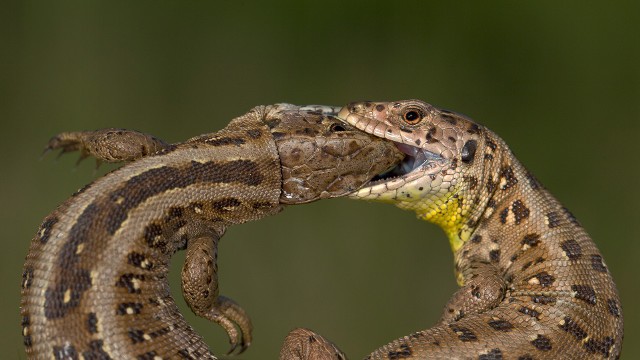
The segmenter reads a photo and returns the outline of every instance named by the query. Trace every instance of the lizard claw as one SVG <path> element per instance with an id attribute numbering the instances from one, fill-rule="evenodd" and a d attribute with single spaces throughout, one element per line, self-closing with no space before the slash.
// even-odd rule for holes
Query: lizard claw
<path id="1" fill-rule="evenodd" d="M 218 296 L 215 301 L 214 305 L 209 312 L 207 318 L 223 327 L 228 334 L 231 347 L 227 354 L 240 354 L 246 350 L 250 345 L 252 340 L 252 325 L 249 317 L 246 313 L 236 302 L 229 298 L 222 296 Z"/>

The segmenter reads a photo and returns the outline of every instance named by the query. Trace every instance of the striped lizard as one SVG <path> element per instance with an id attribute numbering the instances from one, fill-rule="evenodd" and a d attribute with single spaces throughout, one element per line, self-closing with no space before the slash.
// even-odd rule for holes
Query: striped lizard
<path id="1" fill-rule="evenodd" d="M 182 271 L 182 292 L 187 303 L 196 314 L 222 326 L 229 336 L 232 348 L 241 352 L 250 345 L 252 326 L 248 316 L 236 302 L 218 294 L 217 246 L 227 227 L 278 213 L 284 206 L 344 195 L 361 187 L 373 177 L 386 171 L 405 157 L 391 142 L 364 133 L 332 117 L 338 109 L 320 106 L 299 107 L 280 103 L 273 106 L 260 106 L 235 119 L 224 130 L 195 137 L 183 143 L 168 144 L 152 136 L 132 131 L 110 129 L 92 132 L 62 133 L 51 140 L 47 148 L 81 152 L 82 158 L 91 155 L 102 161 L 130 162 L 77 192 L 45 218 L 32 241 L 23 270 L 21 310 L 24 344 L 29 359 L 214 359 L 203 339 L 186 323 L 170 294 L 167 279 L 169 260 L 177 250 L 186 249 L 186 259 Z"/>
<path id="2" fill-rule="evenodd" d="M 352 194 L 352 198 L 390 203 L 407 210 L 415 211 L 419 218 L 439 225 L 448 236 L 454 255 L 457 280 L 461 287 L 449 301 L 437 325 L 390 342 L 371 353 L 366 359 L 616 359 L 620 356 L 623 334 L 623 315 L 616 287 L 599 250 L 574 216 L 553 197 L 515 157 L 503 140 L 491 131 L 462 115 L 437 108 L 418 100 L 390 102 L 355 102 L 343 108 L 338 116 L 358 129 L 394 142 L 408 157 L 391 172 Z M 288 335 L 280 359 L 341 359 L 345 356 L 331 343 L 307 329 L 297 329 Z"/>

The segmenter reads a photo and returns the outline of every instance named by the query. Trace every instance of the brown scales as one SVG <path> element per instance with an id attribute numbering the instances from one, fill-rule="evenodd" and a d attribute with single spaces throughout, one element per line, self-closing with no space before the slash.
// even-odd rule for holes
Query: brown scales
<path id="1" fill-rule="evenodd" d="M 460 219 L 454 223 L 443 221 L 435 210 L 428 214 L 445 229 L 452 242 L 456 267 L 462 287 L 450 300 L 440 322 L 432 328 L 395 340 L 371 353 L 367 359 L 583 359 L 619 358 L 623 335 L 623 319 L 617 290 L 596 246 L 572 214 L 557 201 L 518 161 L 498 136 L 461 115 L 438 109 L 418 99 L 388 103 L 351 103 L 338 115 L 348 123 L 366 131 L 406 145 L 416 145 L 418 138 L 427 139 L 418 148 L 429 153 L 433 162 L 404 176 L 360 190 L 351 196 L 358 199 L 391 202 L 402 208 L 416 211 L 419 217 L 425 217 L 425 210 L 437 209 L 433 199 L 437 195 L 442 202 L 443 196 L 474 199 L 467 208 L 462 207 Z M 469 141 L 475 141 L 476 156 L 468 157 Z M 288 360 L 296 357 L 280 357 Z"/>
<path id="2" fill-rule="evenodd" d="M 185 299 L 195 313 L 221 325 L 229 333 L 232 349 L 244 350 L 251 342 L 251 321 L 242 308 L 230 299 L 218 294 L 217 267 L 217 244 L 228 226 L 258 219 L 281 211 L 283 204 L 294 204 L 343 195 L 358 188 L 375 176 L 401 160 L 403 156 L 393 144 L 363 133 L 343 124 L 322 109 L 304 110 L 291 104 L 256 108 L 234 120 L 224 129 L 216 133 L 202 135 L 178 144 L 167 144 L 151 136 L 127 130 L 109 129 L 92 132 L 64 133 L 52 139 L 47 149 L 80 150 L 82 158 L 91 155 L 102 161 L 132 161 L 79 191 L 45 219 L 32 242 L 23 271 L 21 312 L 24 343 L 29 358 L 40 359 L 114 359 L 133 358 L 144 359 L 173 358 L 192 359 L 215 358 L 201 338 L 184 320 L 169 293 L 167 277 L 169 259 L 175 251 L 186 248 L 187 254 L 182 273 L 182 286 Z"/>

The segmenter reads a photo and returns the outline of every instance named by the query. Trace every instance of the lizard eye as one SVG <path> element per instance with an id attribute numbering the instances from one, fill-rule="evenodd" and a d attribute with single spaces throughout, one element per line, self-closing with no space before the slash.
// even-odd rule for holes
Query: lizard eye
<path id="1" fill-rule="evenodd" d="M 339 132 L 346 131 L 346 129 L 343 125 L 338 123 L 335 123 L 330 126 L 330 131 L 335 132 Z"/>
<path id="2" fill-rule="evenodd" d="M 422 120 L 423 116 L 422 112 L 418 110 L 414 109 L 407 109 L 403 114 L 403 120 L 407 123 L 411 125 L 414 125 L 418 123 Z"/>

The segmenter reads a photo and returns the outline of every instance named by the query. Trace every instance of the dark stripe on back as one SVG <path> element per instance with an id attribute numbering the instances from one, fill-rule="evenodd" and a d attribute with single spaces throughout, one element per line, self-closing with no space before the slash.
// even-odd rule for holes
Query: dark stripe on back
<path id="1" fill-rule="evenodd" d="M 78 262 L 83 251 L 78 251 L 86 242 L 97 241 L 107 241 L 107 236 L 113 235 L 127 218 L 130 211 L 148 199 L 169 190 L 184 188 L 199 183 L 238 183 L 254 186 L 261 184 L 264 180 L 257 163 L 249 160 L 236 160 L 224 162 L 207 162 L 203 163 L 192 161 L 187 167 L 179 168 L 166 166 L 149 170 L 133 177 L 119 188 L 107 195 L 106 200 L 103 196 L 88 205 L 70 230 L 68 238 L 62 248 L 57 261 L 57 268 L 61 269 L 57 283 L 48 288 L 45 295 L 45 315 L 49 318 L 58 318 L 66 315 L 67 311 L 79 305 L 82 293 L 91 287 L 91 280 L 88 269 L 78 268 Z"/>

